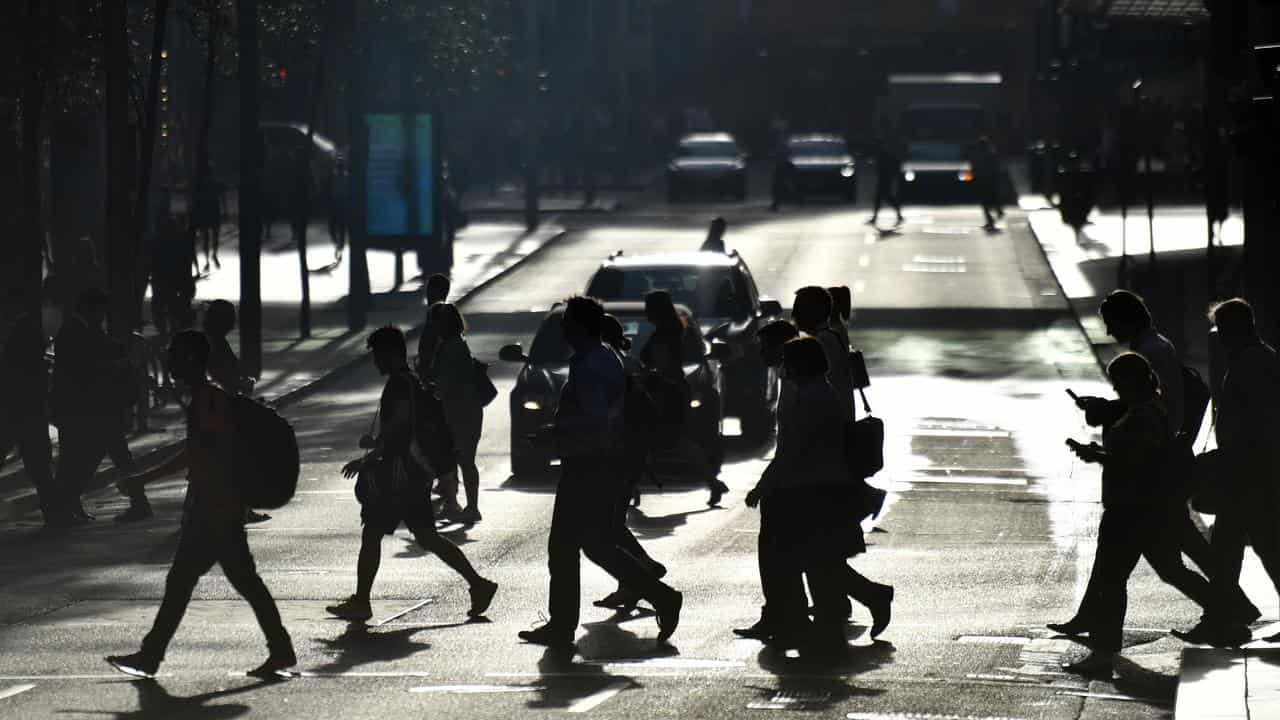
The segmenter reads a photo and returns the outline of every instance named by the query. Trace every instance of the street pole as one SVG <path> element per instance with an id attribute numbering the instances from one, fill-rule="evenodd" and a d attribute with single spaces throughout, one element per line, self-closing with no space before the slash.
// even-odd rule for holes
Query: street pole
<path id="1" fill-rule="evenodd" d="M 259 91 L 258 0 L 238 0 L 239 75 L 240 87 L 240 176 L 239 199 L 240 313 L 240 358 L 243 373 L 254 378 L 260 376 L 262 368 L 262 318 L 260 274 L 261 230 L 260 199 L 261 137 L 259 125 Z"/>
<path id="2" fill-rule="evenodd" d="M 540 43 L 540 18 L 537 0 L 525 0 L 526 44 L 528 81 L 524 148 L 525 199 L 524 208 L 525 224 L 527 232 L 533 232 L 539 225 L 538 149 L 539 131 L 538 99 L 542 77 Z"/>
<path id="3" fill-rule="evenodd" d="M 161 75 L 164 67 L 165 33 L 168 20 L 169 0 L 155 0 L 154 9 L 152 51 L 150 66 L 142 139 L 139 179 L 134 207 L 133 247 L 141 249 L 147 226 L 150 206 L 149 200 L 154 161 L 154 150 L 156 141 Z M 132 317 L 140 319 L 146 284 L 144 253 L 138 251 L 133 258 L 134 272 L 133 296 L 129 299 L 133 306 Z"/>
<path id="4" fill-rule="evenodd" d="M 346 22 L 349 57 L 354 59 L 347 64 L 345 96 L 350 157 L 347 190 L 349 258 L 348 293 L 346 304 L 348 328 L 353 331 L 366 327 L 370 300 L 370 284 L 366 254 L 365 217 L 366 212 L 364 198 L 367 161 L 367 130 L 364 124 L 365 94 L 365 83 L 369 73 L 367 48 L 356 0 L 346 0 Z"/>
<path id="5" fill-rule="evenodd" d="M 130 313 L 133 302 L 137 251 L 132 245 L 130 192 L 133 176 L 130 148 L 129 101 L 129 65 L 126 9 L 124 0 L 107 0 L 102 4 L 104 62 L 105 68 L 105 116 L 107 151 L 106 196 L 106 227 L 107 289 L 110 300 L 109 326 L 113 336 L 123 341 L 134 328 Z"/>
<path id="6" fill-rule="evenodd" d="M 311 309 L 309 275 L 309 266 L 307 261 L 308 227 L 312 207 L 310 166 L 311 155 L 314 151 L 314 137 L 323 95 L 327 55 L 331 51 L 332 37 L 336 20 L 336 0 L 326 0 L 324 10 L 324 23 L 315 72 L 316 76 L 313 84 L 308 121 L 308 129 L 298 168 L 298 178 L 300 205 L 297 218 L 298 234 L 297 240 L 301 280 L 301 304 L 299 314 L 299 336 L 304 339 L 311 337 Z"/>

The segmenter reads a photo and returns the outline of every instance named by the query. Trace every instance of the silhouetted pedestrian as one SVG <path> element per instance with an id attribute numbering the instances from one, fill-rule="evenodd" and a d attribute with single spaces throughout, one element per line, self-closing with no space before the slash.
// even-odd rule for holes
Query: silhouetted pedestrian
<path id="1" fill-rule="evenodd" d="M 211 167 L 200 174 L 201 180 L 193 192 L 190 227 L 202 241 L 204 260 L 203 272 L 207 274 L 210 270 L 210 261 L 216 267 L 221 268 L 218 254 L 222 221 L 225 214 L 224 189 L 221 183 L 213 176 Z"/>
<path id="2" fill-rule="evenodd" d="M 851 347 L 849 331 L 849 323 L 852 317 L 852 298 L 850 289 L 846 286 L 833 286 L 827 288 L 832 300 L 832 313 L 829 322 L 829 326 L 840 338 L 845 347 Z"/>
<path id="3" fill-rule="evenodd" d="M 648 567 L 655 577 L 660 578 L 666 576 L 667 568 L 654 559 L 645 551 L 626 524 L 630 506 L 639 506 L 639 484 L 645 473 L 649 472 L 649 454 L 648 433 L 642 430 L 638 433 L 626 427 L 622 443 L 622 461 L 619 468 L 623 481 L 613 508 L 613 526 L 616 542 L 622 550 Z M 632 345 L 621 323 L 614 315 L 605 314 L 602 323 L 602 339 L 617 355 L 627 375 L 628 386 L 624 409 L 624 425 L 629 424 L 626 418 L 638 409 L 630 407 L 629 403 L 646 400 L 638 394 L 643 383 L 640 364 L 628 355 Z M 592 604 L 598 607 L 623 610 L 633 609 L 641 598 L 637 593 L 620 585 L 614 592 Z"/>
<path id="4" fill-rule="evenodd" d="M 853 392 L 847 333 L 843 334 L 832 328 L 831 321 L 834 305 L 831 294 L 824 287 L 808 286 L 797 290 L 791 314 L 798 329 L 816 338 L 821 344 L 827 359 L 828 371 L 828 380 L 837 394 L 845 420 L 854 420 Z"/>
<path id="5" fill-rule="evenodd" d="M 57 491 L 51 469 L 52 461 L 47 409 L 49 378 L 46 357 L 47 341 L 39 319 L 22 310 L 27 298 L 24 289 L 16 286 L 8 292 L 3 317 L 13 319 L 5 336 L 0 383 L 5 399 L 0 414 L 0 463 L 11 448 L 16 446 L 28 478 L 36 488 L 45 525 L 51 527 L 64 527 L 72 523 L 71 512 Z"/>
<path id="6" fill-rule="evenodd" d="M 781 154 L 774 164 L 771 175 L 771 196 L 770 211 L 775 212 L 780 210 L 783 203 L 791 200 L 797 196 L 795 190 L 796 172 L 794 163 L 785 154 Z"/>
<path id="7" fill-rule="evenodd" d="M 557 487 L 548 547 L 550 576 L 550 621 L 535 629 L 518 633 L 525 642 L 563 649 L 572 647 L 580 613 L 580 553 L 585 556 L 652 604 L 657 613 L 659 644 L 667 641 L 678 626 L 684 596 L 666 584 L 617 545 L 612 510 L 623 480 L 617 471 L 621 448 L 626 380 L 621 361 L 601 340 L 604 311 L 600 303 L 588 297 L 569 297 L 561 320 L 565 338 L 572 349 L 568 380 L 562 389 L 553 430 L 564 473 Z"/>
<path id="8" fill-rule="evenodd" d="M 902 154 L 897 139 L 890 132 L 887 124 L 882 124 L 882 131 L 876 141 L 874 153 L 877 179 L 873 204 L 873 213 L 867 224 L 875 226 L 882 205 L 887 204 L 895 210 L 897 226 L 904 222 L 899 195 L 900 189 L 899 183 L 902 171 Z"/>
<path id="9" fill-rule="evenodd" d="M 291 639 L 282 623 L 278 608 L 256 569 L 243 524 L 244 502 L 235 478 L 235 421 L 230 395 L 209 381 L 206 372 L 210 349 L 207 338 L 198 331 L 184 331 L 175 335 L 168 350 L 170 371 L 190 390 L 190 403 L 186 405 L 187 445 L 183 452 L 147 475 L 158 476 L 187 466 L 188 484 L 178 545 L 166 580 L 164 595 L 152 627 L 142 641 L 140 651 L 127 656 L 107 656 L 106 661 L 123 672 L 136 676 L 153 677 L 185 612 L 197 582 L 217 563 L 234 589 L 249 602 L 268 645 L 269 657 L 249 674 L 261 677 L 271 677 L 297 663 Z M 142 478 L 133 478 L 121 484 L 142 486 Z"/>
<path id="10" fill-rule="evenodd" d="M 727 229 L 727 222 L 721 217 L 716 217 L 710 223 L 706 237 L 700 248 L 700 251 L 726 253 L 726 248 L 724 241 L 724 235 Z"/>
<path id="11" fill-rule="evenodd" d="M 356 593 L 342 602 L 325 608 L 330 614 L 347 620 L 364 621 L 371 617 L 370 597 L 381 559 L 381 543 L 384 535 L 392 535 L 403 522 L 420 546 L 437 557 L 468 582 L 471 600 L 468 616 L 479 617 L 488 609 L 498 585 L 482 577 L 456 545 L 437 531 L 434 514 L 428 494 L 431 468 L 424 466 L 421 454 L 421 428 L 428 423 L 420 394 L 426 391 L 409 367 L 404 336 L 398 328 L 387 326 L 372 332 L 367 342 L 379 373 L 387 377 L 378 408 L 376 435 L 364 435 L 359 446 L 369 451 L 366 455 L 345 465 L 342 471 L 346 478 L 357 478 L 356 495 L 361 504 L 362 535 L 357 565 Z"/>
<path id="12" fill-rule="evenodd" d="M 688 334 L 697 332 L 685 315 L 676 308 L 669 292 L 660 290 L 647 293 L 644 299 L 646 317 L 655 328 L 639 354 L 644 367 L 659 376 L 651 380 L 663 390 L 655 394 L 660 404 L 680 404 L 679 412 L 665 406 L 660 413 L 666 422 L 674 422 L 676 418 L 688 418 L 692 392 L 684 372 L 686 360 L 685 349 L 692 339 Z M 714 438 L 705 438 L 703 447 L 695 443 L 687 432 L 668 433 L 677 439 L 679 448 L 694 458 L 709 491 L 708 506 L 717 506 L 729 487 L 718 478 L 723 454 L 718 432 Z"/>
<path id="13" fill-rule="evenodd" d="M 1099 525 L 1092 594 L 1088 615 L 1082 618 L 1092 651 L 1084 660 L 1063 667 L 1078 674 L 1111 676 L 1113 659 L 1122 647 L 1122 630 L 1127 607 L 1127 582 L 1140 557 L 1163 557 L 1159 546 L 1164 544 L 1173 493 L 1161 483 L 1171 440 L 1167 417 L 1160 396 L 1159 381 L 1145 357 L 1126 351 L 1107 366 L 1107 374 L 1123 406 L 1123 414 L 1104 428 L 1103 444 L 1068 442 L 1083 461 L 1102 464 L 1102 492 L 1103 514 Z M 1212 595 L 1208 581 L 1183 566 L 1179 555 L 1175 564 L 1168 559 L 1161 576 L 1205 609 L 1212 606 Z"/>
<path id="14" fill-rule="evenodd" d="M 455 475 L 453 482 L 441 485 L 444 492 L 453 491 L 444 497 L 444 515 L 459 522 L 474 523 L 482 519 L 478 506 L 479 476 L 476 459 L 483 423 L 483 407 L 476 386 L 476 365 L 465 337 L 465 321 L 455 305 L 445 302 L 437 302 L 430 309 L 429 334 L 435 338 L 435 345 L 427 350 L 432 358 L 431 373 L 437 387 L 449 429 L 452 434 L 457 453 L 456 467 L 444 469 L 447 474 Z M 466 502 L 465 508 L 458 507 L 456 496 L 457 483 L 456 474 L 460 471 Z"/>
<path id="15" fill-rule="evenodd" d="M 1004 217 L 1004 212 L 1000 198 L 1001 175 L 999 158 L 996 148 L 988 136 L 984 135 L 979 138 L 974 148 L 971 164 L 974 184 L 979 197 L 985 221 L 984 228 L 991 231 L 996 229 L 995 219 Z"/>
<path id="16" fill-rule="evenodd" d="M 1214 306 L 1210 314 L 1226 356 L 1226 371 L 1215 397 L 1217 442 L 1222 458 L 1219 476 L 1213 479 L 1219 485 L 1219 507 L 1211 538 L 1216 572 L 1211 575 L 1217 605 L 1194 630 L 1178 636 L 1191 642 L 1236 646 L 1252 639 L 1246 616 L 1242 617 L 1233 602 L 1234 586 L 1238 585 L 1245 545 L 1251 544 L 1278 593 L 1280 588 L 1280 521 L 1277 517 L 1280 495 L 1275 479 L 1280 476 L 1280 399 L 1280 361 L 1275 350 L 1259 338 L 1251 305 L 1237 297 Z"/>
<path id="17" fill-rule="evenodd" d="M 784 500 L 763 496 L 759 498 L 760 522 L 757 547 L 758 568 L 762 594 L 766 603 L 762 606 L 760 617 L 753 625 L 743 628 L 735 628 L 734 633 L 741 637 L 769 641 L 776 633 L 793 634 L 780 615 L 780 610 L 788 601 L 778 596 L 779 580 L 784 578 L 783 567 L 787 560 L 781 543 L 775 535 L 782 528 Z M 799 335 L 799 331 L 789 321 L 777 320 L 762 326 L 758 332 L 762 360 L 767 367 L 781 368 L 783 364 L 783 348 L 786 343 Z M 792 410 L 782 410 L 795 396 L 792 379 L 784 376 L 779 386 L 778 415 L 793 416 Z M 781 444 L 783 439 L 780 434 L 778 439 Z M 789 592 L 794 593 L 794 588 L 789 588 Z"/>
<path id="18" fill-rule="evenodd" d="M 436 344 L 436 339 L 430 332 L 431 309 L 435 304 L 446 301 L 451 287 L 451 282 L 447 275 L 436 273 L 428 277 L 424 286 L 424 302 L 427 307 L 424 317 L 424 322 L 418 343 L 415 369 L 424 381 L 429 381 L 432 363 L 434 359 L 432 353 Z"/>
<path id="19" fill-rule="evenodd" d="M 340 157 L 336 160 L 328 178 L 328 185 L 326 189 L 328 212 L 328 227 L 331 239 L 334 245 L 335 263 L 341 262 L 346 243 L 349 224 L 349 188 L 350 176 L 345 160 Z"/>
<path id="20" fill-rule="evenodd" d="M 54 422 L 59 430 L 59 457 L 55 483 L 76 522 L 85 522 L 94 519 L 83 507 L 80 498 L 104 458 L 109 455 L 114 465 L 124 473 L 132 472 L 134 463 L 125 435 L 126 399 L 120 391 L 126 386 L 130 367 L 124 348 L 105 334 L 103 327 L 107 312 L 108 298 L 104 292 L 95 288 L 83 292 L 78 298 L 73 311 L 65 320 L 55 340 L 55 359 L 52 377 L 51 401 Z M 130 494 L 130 508 L 116 518 L 122 522 L 151 517 L 151 509 L 144 494 L 139 490 Z"/>

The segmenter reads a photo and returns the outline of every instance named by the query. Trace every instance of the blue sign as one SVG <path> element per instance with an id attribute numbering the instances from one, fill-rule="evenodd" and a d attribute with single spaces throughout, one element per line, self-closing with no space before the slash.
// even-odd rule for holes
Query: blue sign
<path id="1" fill-rule="evenodd" d="M 434 222 L 434 141 L 431 116 L 427 114 L 413 115 L 411 119 L 412 137 L 406 131 L 406 116 L 401 114 L 370 114 L 365 117 L 368 133 L 368 159 L 365 177 L 365 204 L 366 232 L 369 237 L 395 237 L 426 236 L 432 234 Z M 410 228 L 410 201 L 417 209 L 417 228 Z M 412 147 L 413 157 L 409 158 L 410 147 L 409 136 L 413 139 Z M 411 180 L 416 180 L 415 187 L 410 187 Z M 410 166 L 414 172 L 410 178 Z"/>

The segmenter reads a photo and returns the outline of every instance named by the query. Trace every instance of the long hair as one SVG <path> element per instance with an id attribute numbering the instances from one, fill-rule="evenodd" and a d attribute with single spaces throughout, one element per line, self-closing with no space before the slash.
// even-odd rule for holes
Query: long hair
<path id="1" fill-rule="evenodd" d="M 644 296 L 645 310 L 646 315 L 655 324 L 655 334 L 666 334 L 682 335 L 686 328 L 686 321 L 684 317 L 677 309 L 669 292 L 658 290 L 649 292 Z"/>
<path id="2" fill-rule="evenodd" d="M 429 313 L 429 331 L 440 341 L 452 340 L 462 336 L 466 330 L 466 324 L 460 312 L 454 304 L 445 302 L 438 302 L 431 306 Z"/>

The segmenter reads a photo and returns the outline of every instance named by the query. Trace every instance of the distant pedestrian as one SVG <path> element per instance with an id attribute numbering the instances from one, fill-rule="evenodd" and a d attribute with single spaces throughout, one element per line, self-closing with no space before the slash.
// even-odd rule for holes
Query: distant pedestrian
<path id="1" fill-rule="evenodd" d="M 83 292 L 78 298 L 73 312 L 64 322 L 55 340 L 55 359 L 52 377 L 51 402 L 54 422 L 59 430 L 59 458 L 55 483 L 76 522 L 85 522 L 95 519 L 83 507 L 80 498 L 104 458 L 109 455 L 117 468 L 126 473 L 133 471 L 134 461 L 126 439 L 125 417 L 128 400 L 121 391 L 129 386 L 130 363 L 123 346 L 107 336 L 103 329 L 109 299 L 104 291 L 94 288 Z M 130 495 L 130 507 L 115 519 L 123 522 L 147 519 L 153 514 L 145 495 L 139 490 Z"/>
<path id="2" fill-rule="evenodd" d="M 497 584 L 481 576 L 458 547 L 437 531 L 434 514 L 428 494 L 432 469 L 426 466 L 421 455 L 421 428 L 428 422 L 422 400 L 423 387 L 408 365 L 404 335 L 398 328 L 387 326 L 372 332 L 367 343 L 378 371 L 387 378 L 378 407 L 376 433 L 361 437 L 360 446 L 370 452 L 343 467 L 343 476 L 357 479 L 356 494 L 361 506 L 362 535 L 358 559 L 356 593 L 343 601 L 325 609 L 334 616 L 353 621 L 366 621 L 372 616 L 370 597 L 381 559 L 381 543 L 384 535 L 392 535 L 403 522 L 420 546 L 437 557 L 468 582 L 471 602 L 469 617 L 483 616 L 497 591 Z"/>
<path id="3" fill-rule="evenodd" d="M 630 506 L 639 506 L 639 483 L 649 470 L 649 447 L 643 433 L 632 432 L 628 418 L 641 409 L 630 407 L 631 403 L 644 400 L 639 363 L 628 355 L 632 345 L 621 323 L 614 315 L 605 314 L 602 325 L 602 341 L 617 354 L 627 374 L 627 393 L 624 402 L 624 435 L 622 443 L 622 461 L 618 467 L 623 480 L 613 508 L 613 526 L 617 545 L 625 552 L 648 567 L 653 575 L 660 579 L 667 574 L 666 566 L 650 557 L 626 524 Z M 596 607 L 624 610 L 632 610 L 641 598 L 638 594 L 619 583 L 618 588 L 611 594 L 593 603 Z"/>
<path id="4" fill-rule="evenodd" d="M 990 231 L 997 230 L 995 221 L 1004 217 L 1004 212 L 1000 198 L 1001 182 L 1000 162 L 998 152 L 988 135 L 982 135 L 975 145 L 971 164 L 974 185 L 978 194 L 985 221 L 984 228 Z"/>
<path id="5" fill-rule="evenodd" d="M 783 203 L 798 197 L 795 186 L 796 180 L 796 171 L 794 163 L 781 150 L 771 172 L 771 197 L 770 210 L 778 213 Z"/>
<path id="6" fill-rule="evenodd" d="M 703 362 L 703 358 L 685 358 L 685 349 L 691 342 L 690 333 L 698 331 L 690 325 L 689 318 L 676 308 L 669 292 L 658 290 L 644 295 L 645 313 L 654 330 L 640 352 L 640 358 L 645 368 L 658 376 L 651 378 L 654 388 L 662 388 L 654 395 L 662 409 L 660 414 L 664 421 L 674 422 L 676 418 L 688 419 L 692 392 L 684 370 L 686 361 Z M 708 506 L 716 507 L 729 488 L 719 477 L 723 455 L 719 434 L 712 438 L 705 438 L 701 446 L 695 443 L 689 433 L 679 429 L 667 434 L 677 439 L 679 449 L 693 456 L 709 491 Z M 675 403 L 679 408 L 666 407 Z"/>
<path id="7" fill-rule="evenodd" d="M 6 401 L 0 406 L 0 465 L 11 448 L 16 446 L 28 478 L 36 488 L 45 525 L 49 527 L 64 527 L 72 524 L 71 511 L 57 490 L 51 469 L 52 461 L 47 405 L 49 379 L 46 352 L 48 344 L 39 318 L 22 311 L 28 297 L 22 287 L 13 287 L 6 296 L 6 306 L 1 317 L 13 320 L 4 336 L 0 389 Z"/>
<path id="8" fill-rule="evenodd" d="M 466 324 L 456 306 L 446 302 L 437 302 L 431 306 L 428 332 L 434 339 L 434 345 L 428 345 L 428 354 L 432 357 L 431 374 L 443 405 L 446 420 L 457 450 L 456 467 L 438 470 L 455 476 L 451 483 L 443 484 L 445 508 L 442 512 L 446 517 L 464 523 L 476 523 L 482 519 L 479 507 L 479 475 L 476 459 L 483 423 L 483 408 L 476 385 L 476 364 L 466 339 Z M 460 471 L 466 501 L 466 508 L 460 508 L 456 498 L 457 480 L 455 475 Z"/>
<path id="9" fill-rule="evenodd" d="M 1280 593 L 1280 491 L 1276 481 L 1280 473 L 1280 390 L 1280 361 L 1274 348 L 1260 340 L 1252 308 L 1244 299 L 1235 298 L 1218 304 L 1209 312 L 1226 356 L 1226 371 L 1215 396 L 1217 442 L 1222 458 L 1218 482 L 1219 507 L 1211 539 L 1216 571 L 1211 576 L 1217 605 L 1194 630 L 1179 636 L 1191 642 L 1233 646 L 1252 640 L 1247 616 L 1241 616 L 1233 600 L 1238 583 L 1246 544 L 1252 545 L 1276 591 Z M 1268 637 L 1268 641 L 1280 640 L 1280 635 Z"/>
<path id="10" fill-rule="evenodd" d="M 899 183 L 902 172 L 902 155 L 897 138 L 891 135 L 887 123 L 883 123 L 881 133 L 876 141 L 874 153 L 877 176 L 872 215 L 867 224 L 876 226 L 880 208 L 886 203 L 896 212 L 896 224 L 901 225 L 904 221 L 900 200 L 900 187 Z"/>
<path id="11" fill-rule="evenodd" d="M 727 222 L 721 217 L 716 217 L 710 223 L 706 237 L 703 243 L 700 247 L 700 251 L 707 252 L 711 252 L 726 253 L 726 248 L 724 238 L 725 233 L 727 229 Z"/>
<path id="12" fill-rule="evenodd" d="M 625 375 L 618 356 L 601 342 L 604 308 L 592 298 L 569 297 L 561 320 L 565 338 L 572 349 L 567 382 L 561 392 L 553 431 L 564 472 L 557 488 L 548 546 L 550 577 L 550 620 L 536 629 L 518 633 L 522 641 L 562 649 L 572 648 L 580 614 L 580 554 L 585 553 L 590 560 L 652 604 L 657 613 L 659 643 L 666 643 L 678 625 L 684 596 L 657 578 L 651 570 L 617 546 L 612 512 L 623 479 L 617 469 L 623 426 Z"/>
<path id="13" fill-rule="evenodd" d="M 331 239 L 334 245 L 334 263 L 341 263 L 346 243 L 350 219 L 349 212 L 349 190 L 350 176 L 345 160 L 339 157 L 335 162 L 328 178 L 328 185 L 326 189 L 328 212 L 328 226 Z"/>
<path id="14" fill-rule="evenodd" d="M 178 545 L 165 584 L 165 592 L 151 630 L 143 638 L 139 652 L 124 656 L 107 656 L 107 662 L 128 675 L 154 677 L 185 612 L 198 581 L 217 563 L 234 589 L 249 602 L 268 644 L 269 658 L 248 674 L 260 677 L 272 677 L 297 663 L 291 639 L 282 623 L 278 608 L 256 569 L 242 521 L 244 503 L 235 479 L 235 421 L 229 395 L 206 378 L 209 344 L 202 332 L 184 331 L 176 334 L 169 348 L 169 364 L 175 376 L 190 389 L 190 404 L 186 406 L 188 440 L 184 451 L 150 475 L 155 476 L 188 467 L 188 486 Z M 141 485 L 141 477 L 124 483 Z"/>
<path id="15" fill-rule="evenodd" d="M 224 188 L 213 174 L 211 165 L 200 174 L 200 179 L 194 192 L 190 216 L 191 228 L 202 242 L 204 258 L 203 272 L 207 274 L 210 270 L 210 261 L 216 267 L 221 268 L 218 254 L 222 222 L 225 214 Z"/>
<path id="16" fill-rule="evenodd" d="M 839 399 L 845 420 L 854 420 L 852 379 L 848 345 L 846 339 L 848 333 L 842 334 L 832 328 L 831 321 L 834 305 L 830 291 L 818 286 L 806 286 L 797 291 L 792 312 L 793 319 L 799 330 L 813 336 L 820 342 L 827 359 L 828 379 Z"/>
<path id="17" fill-rule="evenodd" d="M 775 499 L 763 494 L 759 499 L 760 521 L 757 546 L 758 568 L 762 593 L 765 601 L 759 619 L 751 626 L 733 629 L 738 636 L 768 642 L 778 633 L 785 638 L 795 634 L 795 628 L 787 625 L 796 618 L 782 617 L 782 607 L 791 600 L 778 595 L 779 582 L 784 579 L 787 559 L 780 540 L 775 536 L 782 528 L 785 500 L 780 497 Z M 762 360 L 766 366 L 781 369 L 783 365 L 783 348 L 786 343 L 799 335 L 799 331 L 789 321 L 777 320 L 762 326 L 758 332 Z M 782 409 L 796 396 L 792 380 L 784 376 L 780 383 L 778 415 L 792 417 L 792 411 Z M 794 594 L 794 588 L 788 587 L 788 592 Z"/>

